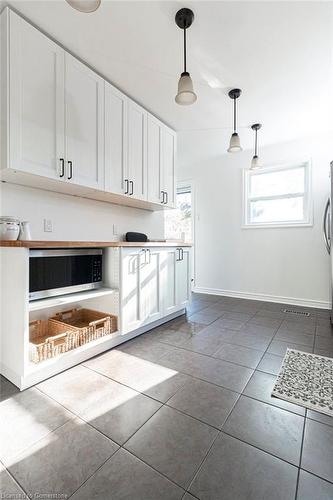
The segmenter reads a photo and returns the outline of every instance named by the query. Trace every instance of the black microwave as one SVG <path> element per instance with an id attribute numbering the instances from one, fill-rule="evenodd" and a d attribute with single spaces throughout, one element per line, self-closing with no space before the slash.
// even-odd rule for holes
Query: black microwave
<path id="1" fill-rule="evenodd" d="M 60 295 L 72 293 L 101 287 L 103 278 L 102 272 L 103 262 L 103 249 L 31 249 L 29 253 L 29 300 L 33 300 Z"/>

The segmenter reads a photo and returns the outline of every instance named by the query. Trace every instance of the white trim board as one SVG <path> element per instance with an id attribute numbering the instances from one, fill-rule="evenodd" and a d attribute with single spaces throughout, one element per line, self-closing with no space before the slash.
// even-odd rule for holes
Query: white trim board
<path id="1" fill-rule="evenodd" d="M 199 287 L 194 287 L 193 292 L 211 295 L 217 295 L 238 298 L 253 300 L 259 300 L 269 302 L 279 303 L 286 304 L 308 307 L 327 309 L 331 309 L 331 304 L 327 301 L 322 301 L 310 299 L 305 299 L 289 297 L 271 295 L 267 294 L 263 294 L 248 292 L 235 291 L 219 289 Z"/>

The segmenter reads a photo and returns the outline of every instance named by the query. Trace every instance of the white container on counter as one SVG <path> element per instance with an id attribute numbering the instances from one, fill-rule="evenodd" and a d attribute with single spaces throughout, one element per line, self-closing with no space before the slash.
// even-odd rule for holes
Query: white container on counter
<path id="1" fill-rule="evenodd" d="M 30 240 L 32 239 L 31 234 L 30 222 L 26 221 L 22 221 L 21 223 L 21 227 L 19 235 L 19 240 Z"/>
<path id="2" fill-rule="evenodd" d="M 17 240 L 20 232 L 20 221 L 17 219 L 13 217 L 0 217 L 0 240 L 10 240 L 12 241 Z"/>

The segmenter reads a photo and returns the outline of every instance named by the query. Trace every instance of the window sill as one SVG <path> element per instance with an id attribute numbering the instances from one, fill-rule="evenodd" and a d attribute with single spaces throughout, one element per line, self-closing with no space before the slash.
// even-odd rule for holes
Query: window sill
<path id="1" fill-rule="evenodd" d="M 274 224 L 276 223 L 266 224 L 242 224 L 241 228 L 244 229 L 261 229 L 286 228 L 293 228 L 297 227 L 301 228 L 308 227 L 306 228 L 313 227 L 313 222 L 305 222 L 303 223 L 280 223 Z"/>

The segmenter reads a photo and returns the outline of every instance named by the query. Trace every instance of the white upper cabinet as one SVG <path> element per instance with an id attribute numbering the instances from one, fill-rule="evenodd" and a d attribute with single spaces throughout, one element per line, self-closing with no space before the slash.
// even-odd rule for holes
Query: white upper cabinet
<path id="1" fill-rule="evenodd" d="M 64 160 L 64 110 L 63 105 L 64 51 L 60 47 L 14 13 L 10 11 L 9 22 L 9 62 L 10 66 L 9 77 L 9 153 L 6 167 L 51 178 L 59 178 Z"/>
<path id="2" fill-rule="evenodd" d="M 152 209 L 175 206 L 175 170 L 176 134 L 160 121 L 54 42 L 7 7 L 0 15 L 1 31 L 1 140 L 2 144 L 0 176 L 2 180 L 74 194 L 82 191 L 87 197 Z"/>
<path id="3" fill-rule="evenodd" d="M 146 200 L 147 198 L 147 150 L 146 146 L 147 130 L 147 112 L 142 108 L 132 101 L 129 101 L 128 106 L 128 171 L 126 181 L 125 193 L 137 199 Z"/>
<path id="4" fill-rule="evenodd" d="M 106 81 L 105 83 L 105 190 L 109 192 L 120 194 L 124 194 L 124 181 L 127 174 L 127 110 L 128 98 Z"/>
<path id="5" fill-rule="evenodd" d="M 104 142 L 104 80 L 86 66 L 66 52 L 65 57 L 65 126 L 66 148 L 66 173 L 67 179 L 78 185 L 99 189 L 104 189 L 104 152 L 103 148 Z"/>
<path id="6" fill-rule="evenodd" d="M 161 184 L 162 164 L 161 166 L 162 158 L 162 130 L 163 124 L 152 116 L 153 115 L 148 114 L 147 127 L 147 182 L 148 200 L 157 203 L 163 203 L 163 196 Z"/>
<path id="7" fill-rule="evenodd" d="M 165 204 L 170 207 L 175 207 L 175 169 L 176 147 L 176 135 L 174 131 L 170 129 L 163 125 L 162 134 L 162 179 L 162 189 L 165 193 Z"/>

